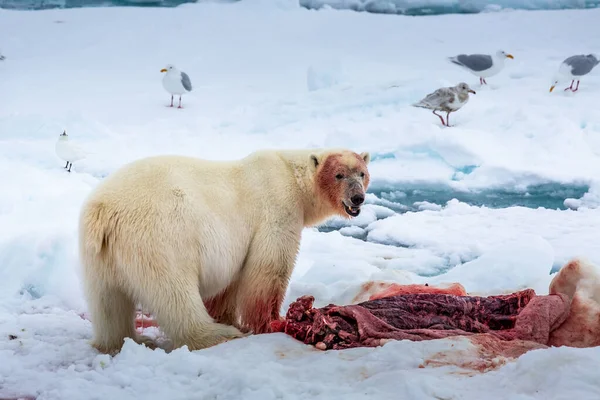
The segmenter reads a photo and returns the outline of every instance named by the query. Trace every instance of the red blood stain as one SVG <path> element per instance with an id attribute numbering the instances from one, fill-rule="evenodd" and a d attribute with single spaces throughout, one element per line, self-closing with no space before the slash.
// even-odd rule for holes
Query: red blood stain
<path id="1" fill-rule="evenodd" d="M 466 292 L 463 286 L 457 283 L 454 283 L 447 288 L 440 288 L 427 285 L 416 284 L 404 285 L 390 283 L 388 287 L 381 291 L 370 296 L 368 300 L 373 300 L 397 295 L 408 294 L 425 293 L 446 294 L 458 296 L 465 296 Z"/>
<path id="2" fill-rule="evenodd" d="M 407 294 L 423 293 L 446 294 L 460 296 L 465 296 L 467 293 L 463 286 L 458 283 L 453 283 L 446 287 L 437 287 L 426 284 L 413 284 L 405 285 L 394 283 L 370 281 L 363 284 L 359 292 L 352 301 L 354 303 L 358 303 L 363 301 L 372 300 L 398 295 Z"/>
<path id="3" fill-rule="evenodd" d="M 248 301 L 242 311 L 242 322 L 243 326 L 251 331 L 255 334 L 273 333 L 272 321 L 280 321 L 279 308 L 283 300 L 283 296 L 279 294 L 272 294 L 265 300 L 259 298 Z"/>
<path id="4" fill-rule="evenodd" d="M 157 323 L 151 315 L 146 313 L 142 314 L 142 312 L 138 310 L 136 313 L 135 322 L 135 327 L 138 331 L 148 327 L 158 327 Z M 78 316 L 85 320 L 90 320 L 88 313 L 83 313 Z M 1 398 L 0 398 L 0 400 L 5 400 Z"/>
<path id="5" fill-rule="evenodd" d="M 507 341 L 490 334 L 477 334 L 467 337 L 451 337 L 447 340 L 459 340 L 466 339 L 470 341 L 473 346 L 460 350 L 452 348 L 441 352 L 437 352 L 427 358 L 418 368 L 454 366 L 468 371 L 459 371 L 458 374 L 469 375 L 487 372 L 494 370 L 519 357 L 529 351 L 534 350 L 548 348 L 545 345 L 527 340 L 513 340 Z"/>
<path id="6" fill-rule="evenodd" d="M 365 175 L 363 182 L 363 186 L 367 189 L 369 182 L 369 175 L 367 167 L 363 159 L 358 154 L 352 153 L 357 160 L 357 164 L 344 162 L 344 158 L 349 156 L 344 154 L 336 153 L 327 156 L 318 170 L 316 181 L 317 186 L 316 190 L 322 194 L 330 203 L 332 207 L 338 209 L 341 213 L 345 213 L 341 202 L 345 195 L 345 181 L 336 179 L 336 175 L 340 174 L 346 176 L 363 171 Z"/>
<path id="7" fill-rule="evenodd" d="M 232 289 L 228 288 L 215 296 L 204 301 L 205 306 L 208 312 L 212 318 L 218 321 L 221 321 L 229 311 L 228 308 L 232 306 L 229 301 L 230 295 Z"/>

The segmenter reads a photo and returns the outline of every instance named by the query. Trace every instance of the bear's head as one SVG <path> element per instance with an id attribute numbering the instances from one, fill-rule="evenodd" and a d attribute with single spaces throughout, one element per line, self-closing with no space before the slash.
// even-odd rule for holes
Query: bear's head
<path id="1" fill-rule="evenodd" d="M 327 201 L 334 212 L 344 217 L 357 217 L 360 213 L 360 208 L 365 199 L 365 193 L 368 187 L 370 178 L 367 166 L 370 160 L 370 153 L 364 152 L 360 154 L 346 150 L 310 154 L 309 162 L 314 174 L 315 192 Z"/>

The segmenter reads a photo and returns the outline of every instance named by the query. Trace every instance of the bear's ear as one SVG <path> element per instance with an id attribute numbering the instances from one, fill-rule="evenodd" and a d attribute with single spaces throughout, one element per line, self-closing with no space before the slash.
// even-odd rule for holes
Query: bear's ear
<path id="1" fill-rule="evenodd" d="M 360 155 L 363 160 L 364 160 L 365 164 L 367 164 L 368 165 L 370 161 L 370 153 L 368 152 L 362 152 Z"/>
<path id="2" fill-rule="evenodd" d="M 316 154 L 314 153 L 309 156 L 309 161 L 310 167 L 312 171 L 315 171 L 320 163 L 319 156 Z"/>

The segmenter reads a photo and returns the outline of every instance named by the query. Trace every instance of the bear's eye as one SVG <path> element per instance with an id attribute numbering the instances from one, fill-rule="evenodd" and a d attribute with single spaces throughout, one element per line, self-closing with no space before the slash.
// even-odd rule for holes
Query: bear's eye
<path id="1" fill-rule="evenodd" d="M 336 177 L 336 179 L 340 180 L 338 179 L 343 179 L 344 176 L 341 174 L 337 174 Z"/>
<path id="2" fill-rule="evenodd" d="M 361 172 L 360 175 L 361 178 L 364 178 L 365 177 L 365 173 L 363 172 Z"/>

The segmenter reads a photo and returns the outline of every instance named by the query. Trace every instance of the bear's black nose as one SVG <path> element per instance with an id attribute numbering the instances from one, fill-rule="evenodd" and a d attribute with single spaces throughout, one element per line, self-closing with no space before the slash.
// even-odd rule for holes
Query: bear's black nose
<path id="1" fill-rule="evenodd" d="M 351 197 L 352 204 L 357 206 L 362 204 L 364 201 L 364 196 L 361 194 L 357 194 Z"/>

